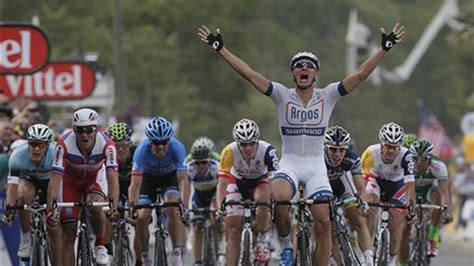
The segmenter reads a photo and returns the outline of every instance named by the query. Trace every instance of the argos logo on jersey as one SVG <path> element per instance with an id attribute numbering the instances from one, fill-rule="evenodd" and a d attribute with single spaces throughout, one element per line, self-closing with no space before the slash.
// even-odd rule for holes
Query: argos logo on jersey
<path id="1" fill-rule="evenodd" d="M 293 102 L 288 102 L 286 109 L 286 117 L 288 124 L 293 125 L 317 125 L 321 123 L 323 115 L 323 108 L 324 102 L 321 100 L 317 102 L 312 104 L 310 104 L 306 109 L 299 105 Z"/>

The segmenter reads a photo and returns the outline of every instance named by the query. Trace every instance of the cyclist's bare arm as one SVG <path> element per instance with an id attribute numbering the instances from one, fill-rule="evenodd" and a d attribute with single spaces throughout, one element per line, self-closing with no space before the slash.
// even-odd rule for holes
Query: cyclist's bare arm
<path id="1" fill-rule="evenodd" d="M 117 170 L 110 169 L 106 169 L 106 173 L 108 185 L 108 198 L 113 200 L 113 206 L 118 206 L 119 200 L 119 193 L 120 195 L 119 188 L 118 174 Z"/>
<path id="2" fill-rule="evenodd" d="M 62 176 L 61 174 L 56 172 L 52 172 L 48 185 L 47 201 L 48 207 L 50 210 L 52 208 L 53 200 L 58 198 L 59 194 L 60 186 L 62 178 Z"/>
<path id="3" fill-rule="evenodd" d="M 368 78 L 373 71 L 380 63 L 384 57 L 388 50 L 381 48 L 377 52 L 366 60 L 362 64 L 356 72 L 348 76 L 343 79 L 343 84 L 348 94 L 355 89 L 363 82 Z M 389 49 L 394 45 L 402 41 L 401 37 L 402 38 L 405 33 L 404 26 L 402 26 L 398 23 L 396 23 L 391 32 L 396 36 L 396 40 Z M 381 32 L 385 35 L 385 29 L 381 27 Z"/>
<path id="4" fill-rule="evenodd" d="M 128 190 L 129 192 L 129 196 L 128 194 L 129 200 L 129 202 L 132 203 L 137 204 L 139 196 L 141 184 L 142 184 L 143 176 L 141 175 L 136 175 L 132 174 L 131 181 L 131 183 Z"/>
<path id="5" fill-rule="evenodd" d="M 233 54 L 227 49 L 224 46 L 219 53 L 230 66 L 245 79 L 251 83 L 257 90 L 263 94 L 267 92 L 269 85 L 269 80 L 259 73 L 254 70 L 244 61 Z"/>
<path id="6" fill-rule="evenodd" d="M 245 79 L 249 81 L 258 91 L 262 93 L 266 93 L 269 85 L 269 80 L 262 75 L 251 68 L 248 64 L 228 50 L 226 47 L 223 46 L 218 48 L 217 47 L 213 47 L 230 66 L 239 74 Z M 198 31 L 198 35 L 201 39 L 201 40 L 210 45 L 214 46 L 210 43 L 209 36 L 215 37 L 211 32 L 206 26 L 202 26 Z M 218 28 L 217 33 L 219 37 L 221 36 Z"/>
<path id="7" fill-rule="evenodd" d="M 416 196 L 415 189 L 415 183 L 413 182 L 406 182 L 405 184 L 407 192 L 408 200 L 409 203 L 414 203 L 415 201 Z"/>
<path id="8" fill-rule="evenodd" d="M 6 204 L 9 205 L 15 205 L 15 204 L 17 200 L 17 194 L 18 184 L 14 183 L 10 183 L 8 184 L 7 185 L 6 200 Z"/>
<path id="9" fill-rule="evenodd" d="M 365 180 L 362 175 L 363 174 L 353 174 L 353 178 L 355 186 L 356 186 L 357 192 L 360 196 L 365 195 Z"/>
<path id="10" fill-rule="evenodd" d="M 177 171 L 177 178 L 179 183 L 179 187 L 181 194 L 182 199 L 184 207 L 187 209 L 188 205 L 190 192 L 190 188 L 188 178 L 187 171 Z"/>
<path id="11" fill-rule="evenodd" d="M 441 204 L 447 204 L 449 210 L 452 210 L 451 206 L 452 206 L 451 198 L 449 192 L 449 181 L 447 180 L 439 180 L 438 183 L 438 189 L 440 194 L 441 200 Z"/>

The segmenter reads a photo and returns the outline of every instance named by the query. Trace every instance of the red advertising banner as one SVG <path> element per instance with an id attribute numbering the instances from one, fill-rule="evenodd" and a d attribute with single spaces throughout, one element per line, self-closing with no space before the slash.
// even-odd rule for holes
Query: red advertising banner
<path id="1" fill-rule="evenodd" d="M 96 82 L 94 69 L 89 65 L 82 62 L 50 62 L 40 71 L 32 75 L 0 75 L 0 90 L 3 89 L 5 95 L 9 98 L 16 98 L 21 96 L 28 97 L 37 100 L 68 100 L 85 98 L 93 92 Z"/>
<path id="2" fill-rule="evenodd" d="M 40 29 L 32 25 L 10 24 L 0 24 L 0 74 L 31 74 L 43 68 L 48 61 L 50 52 L 50 45 L 46 34 Z"/>

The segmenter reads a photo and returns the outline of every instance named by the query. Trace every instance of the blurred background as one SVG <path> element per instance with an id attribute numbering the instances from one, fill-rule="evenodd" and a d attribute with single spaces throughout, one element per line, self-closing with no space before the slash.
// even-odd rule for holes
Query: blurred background
<path id="1" fill-rule="evenodd" d="M 160 115 L 179 122 L 179 138 L 189 147 L 195 136 L 208 135 L 222 146 L 230 140 L 232 125 L 242 117 L 254 118 L 261 127 L 262 138 L 278 146 L 280 142 L 275 110 L 271 100 L 258 94 L 249 84 L 237 75 L 210 49 L 196 37 L 197 28 L 204 24 L 213 29 L 220 27 L 226 47 L 245 60 L 256 70 L 268 78 L 282 83 L 290 87 L 293 83 L 289 69 L 289 59 L 298 51 L 306 50 L 315 53 L 321 59 L 320 86 L 342 79 L 350 65 L 347 55 L 350 44 L 347 42 L 351 10 L 357 11 L 357 20 L 364 25 L 356 31 L 357 65 L 370 55 L 370 45 L 378 46 L 380 41 L 380 26 L 390 30 L 396 21 L 405 24 L 407 33 L 402 44 L 391 51 L 381 64 L 384 69 L 391 70 L 403 64 L 432 20 L 446 1 L 442 0 L 357 0 L 319 1 L 310 0 L 290 1 L 253 0 L 229 1 L 205 0 L 196 1 L 174 0 L 102 0 L 70 1 L 48 0 L 38 1 L 16 0 L 2 0 L 0 11 L 2 21 L 19 21 L 30 23 L 33 17 L 48 36 L 52 47 L 50 60 L 81 60 L 92 51 L 98 56 L 92 61 L 100 72 L 114 78 L 113 100 L 107 108 L 98 106 L 104 116 L 125 120 L 136 119 L 141 116 Z M 474 28 L 474 5 L 472 0 L 448 1 L 458 3 L 459 15 L 440 26 L 408 78 L 398 82 L 383 80 L 377 85 L 367 81 L 355 93 L 343 98 L 335 108 L 330 124 L 340 124 L 347 128 L 356 141 L 359 151 L 378 140 L 378 128 L 387 121 L 397 121 L 408 132 L 417 132 L 420 100 L 436 116 L 454 142 L 459 142 L 463 136 L 459 124 L 462 117 L 468 110 L 474 110 Z M 56 102 L 49 115 L 54 118 L 69 118 L 71 112 Z"/>

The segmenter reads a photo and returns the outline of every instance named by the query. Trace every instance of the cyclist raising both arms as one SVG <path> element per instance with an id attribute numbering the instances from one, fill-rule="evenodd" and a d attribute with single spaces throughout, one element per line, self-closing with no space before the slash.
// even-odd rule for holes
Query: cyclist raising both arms
<path id="1" fill-rule="evenodd" d="M 364 152 L 361 159 L 362 165 L 362 171 L 365 177 L 368 181 L 366 186 L 367 198 L 370 202 L 376 202 L 378 201 L 403 206 L 414 203 L 415 192 L 414 179 L 414 163 L 412 155 L 407 148 L 403 147 L 404 129 L 395 123 L 391 122 L 382 126 L 379 132 L 379 137 L 380 143 L 369 146 Z M 404 209 L 390 209 L 389 229 L 390 235 L 390 260 L 389 265 L 396 265 L 397 258 L 403 229 L 406 224 L 405 213 Z M 375 234 L 374 233 L 378 211 L 375 207 L 371 207 L 367 221 L 371 234 Z"/>
<path id="2" fill-rule="evenodd" d="M 36 196 L 38 196 L 39 204 L 45 204 L 48 184 L 51 174 L 56 143 L 51 141 L 54 137 L 50 128 L 42 124 L 35 124 L 30 127 L 27 132 L 27 137 L 28 143 L 22 145 L 12 152 L 9 162 L 9 168 L 6 205 L 11 206 L 18 204 L 31 204 Z M 31 249 L 31 226 L 29 212 L 21 210 L 19 213 L 21 225 L 20 246 L 18 253 L 18 257 L 23 258 L 29 258 Z M 2 219 L 4 223 L 10 225 L 13 218 L 13 213 L 6 213 Z"/>
<path id="3" fill-rule="evenodd" d="M 365 194 L 365 182 L 363 178 L 359 156 L 354 152 L 349 149 L 351 138 L 350 134 L 341 126 L 333 126 L 328 129 L 325 136 L 325 160 L 328 172 L 329 181 L 334 195 L 338 200 L 344 202 L 345 213 L 353 229 L 357 231 L 358 241 L 360 248 L 364 255 L 366 265 L 372 265 L 373 259 L 372 243 L 367 225 L 364 217 L 357 211 L 358 203 L 357 197 Z M 338 247 L 337 243 L 333 243 L 333 249 Z"/>
<path id="4" fill-rule="evenodd" d="M 433 145 L 427 140 L 421 139 L 413 142 L 410 148 L 412 154 L 415 162 L 415 177 L 416 197 L 421 197 L 424 203 L 433 204 L 441 206 L 445 205 L 448 207 L 447 212 L 447 216 L 443 217 L 441 211 L 437 210 L 433 211 L 431 218 L 431 223 L 428 229 L 428 246 L 427 255 L 433 257 L 438 254 L 438 247 L 440 239 L 439 230 L 443 222 L 450 222 L 452 218 L 452 204 L 449 192 L 449 185 L 448 172 L 446 164 L 437 158 L 433 156 Z M 406 265 L 408 249 L 400 249 L 400 265 Z M 409 243 L 409 231 L 407 226 L 402 241 L 402 247 L 408 247 Z"/>
<path id="5" fill-rule="evenodd" d="M 233 137 L 235 141 L 226 146 L 221 154 L 221 159 L 219 171 L 219 182 L 224 182 L 227 184 L 226 195 L 226 202 L 239 202 L 249 200 L 253 200 L 257 202 L 265 202 L 270 203 L 270 189 L 268 179 L 271 175 L 271 172 L 278 168 L 278 157 L 275 148 L 270 144 L 259 139 L 260 133 L 258 125 L 252 120 L 248 119 L 242 119 L 235 124 L 233 130 Z M 244 221 L 243 217 L 244 213 L 243 207 L 238 205 L 231 205 L 226 207 L 227 216 L 226 214 L 227 258 L 227 265 L 237 265 L 239 259 L 241 235 Z M 269 256 L 269 236 L 267 232 L 270 226 L 270 216 L 267 207 L 257 207 L 256 216 L 256 226 L 258 231 L 257 244 L 257 252 L 256 257 L 257 261 L 264 263 L 268 262 Z"/>
<path id="6" fill-rule="evenodd" d="M 74 265 L 74 246 L 77 230 L 77 222 L 80 212 L 79 208 L 62 208 L 60 214 L 60 221 L 53 217 L 51 211 L 53 200 L 59 197 L 64 202 L 79 202 L 83 199 L 89 202 L 105 202 L 108 198 L 113 200 L 113 206 L 117 206 L 119 193 L 116 154 L 116 149 L 113 141 L 105 133 L 98 131 L 99 116 L 95 110 L 83 108 L 74 112 L 72 123 L 73 129 L 59 138 L 56 148 L 52 174 L 48 189 L 48 224 L 51 229 L 50 237 L 53 255 L 54 265 Z M 91 226 L 96 237 L 95 257 L 98 264 L 108 264 L 108 258 L 104 235 L 106 219 L 105 214 L 100 207 L 90 209 L 91 217 Z M 106 169 L 106 177 L 101 174 L 104 164 Z M 114 211 L 114 216 L 118 215 Z"/>
<path id="7" fill-rule="evenodd" d="M 189 185 L 187 173 L 187 168 L 184 163 L 185 149 L 182 143 L 173 137 L 174 131 L 170 122 L 162 117 L 154 117 L 148 123 L 145 131 L 147 138 L 141 141 L 138 146 L 133 157 L 132 179 L 129 189 L 129 199 L 130 205 L 137 204 L 150 204 L 156 201 L 158 188 L 165 202 L 176 202 L 181 199 L 186 210 L 189 198 Z M 167 208 L 166 210 L 168 217 L 168 228 L 173 245 L 173 249 L 171 259 L 171 265 L 182 265 L 182 228 L 183 226 L 176 208 Z M 136 227 L 136 231 L 139 243 L 137 258 L 140 255 L 143 265 L 151 265 L 151 259 L 148 255 L 149 231 L 149 224 L 151 217 L 151 209 L 140 209 L 138 212 L 138 219 Z"/>
<path id="8" fill-rule="evenodd" d="M 365 81 L 382 60 L 386 53 L 399 42 L 404 34 L 404 27 L 397 23 L 388 35 L 382 27 L 382 48 L 363 63 L 355 73 L 348 76 L 341 81 L 332 83 L 321 89 L 313 87 L 314 82 L 319 78 L 320 64 L 319 60 L 314 54 L 307 52 L 297 53 L 290 61 L 290 69 L 297 88 L 289 89 L 281 84 L 271 81 L 253 69 L 246 63 L 228 50 L 224 45 L 219 29 L 216 36 L 204 25 L 198 31 L 198 36 L 209 45 L 239 74 L 248 81 L 260 92 L 270 97 L 275 103 L 278 111 L 280 131 L 282 139 L 282 158 L 280 164 L 280 168 L 274 176 L 271 186 L 272 195 L 277 200 L 288 200 L 295 194 L 298 181 L 306 182 L 307 197 L 318 200 L 333 197 L 327 174 L 324 158 L 324 135 L 333 109 L 338 99 L 352 91 Z M 317 248 L 313 256 L 318 265 L 328 265 L 331 247 L 331 226 L 328 206 L 322 205 L 312 205 L 311 210 L 314 220 L 313 228 Z M 292 241 L 290 233 L 290 212 L 288 206 L 278 206 L 276 210 L 276 226 L 284 249 L 281 256 L 281 265 L 293 265 L 293 257 Z"/>

